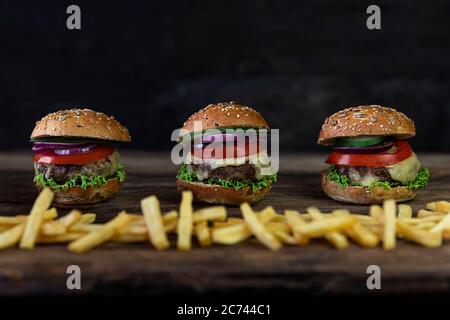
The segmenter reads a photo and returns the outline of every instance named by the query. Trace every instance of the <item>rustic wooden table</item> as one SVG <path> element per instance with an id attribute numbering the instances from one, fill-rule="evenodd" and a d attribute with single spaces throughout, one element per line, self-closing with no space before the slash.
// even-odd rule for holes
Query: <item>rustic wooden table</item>
<path id="1" fill-rule="evenodd" d="M 74 264 L 81 266 L 83 292 L 101 293 L 128 292 L 138 292 L 150 294 L 173 293 L 189 291 L 198 293 L 223 292 L 227 290 L 254 289 L 264 292 L 273 289 L 295 290 L 302 293 L 327 294 L 341 293 L 360 294 L 369 293 L 366 287 L 367 267 L 373 264 L 380 265 L 382 272 L 382 288 L 384 293 L 404 293 L 419 292 L 448 293 L 450 284 L 450 246 L 446 245 L 437 249 L 427 249 L 399 240 L 398 248 L 392 252 L 385 252 L 380 249 L 363 249 L 353 244 L 348 250 L 339 251 L 332 248 L 325 241 L 316 241 L 308 247 L 285 247 L 279 252 L 271 252 L 253 239 L 242 244 L 230 247 L 216 245 L 207 249 L 195 247 L 191 252 L 178 252 L 173 249 L 163 252 L 156 251 L 147 244 L 108 244 L 85 254 L 79 255 L 68 252 L 65 245 L 41 245 L 31 252 L 12 249 L 0 252 L 0 296 L 11 296 L 45 294 L 66 294 L 66 266 Z M 163 210 L 176 209 L 181 198 L 174 185 L 176 167 L 170 163 L 169 153 L 152 153 L 123 151 L 122 156 L 127 168 L 128 177 L 121 194 L 111 201 L 90 207 L 89 211 L 98 213 L 98 221 L 108 220 L 122 208 L 130 212 L 140 212 L 139 200 L 145 196 L 154 194 L 159 197 Z M 303 210 L 311 204 L 325 210 L 344 206 L 355 212 L 367 212 L 367 206 L 342 205 L 328 198 L 323 194 L 319 182 L 319 171 L 325 167 L 323 163 L 324 155 L 300 154 L 282 156 L 279 180 L 268 197 L 255 207 L 260 208 L 270 204 L 280 211 L 287 208 Z M 0 154 L 0 168 L 2 180 L 0 187 L 0 215 L 27 214 L 36 195 L 32 182 L 33 173 L 30 152 L 9 152 Z M 411 203 L 416 210 L 427 202 L 439 199 L 450 199 L 450 155 L 423 154 L 418 156 L 424 165 L 430 168 L 432 176 L 430 187 L 420 193 Z M 239 215 L 238 208 L 229 208 L 229 215 Z"/>

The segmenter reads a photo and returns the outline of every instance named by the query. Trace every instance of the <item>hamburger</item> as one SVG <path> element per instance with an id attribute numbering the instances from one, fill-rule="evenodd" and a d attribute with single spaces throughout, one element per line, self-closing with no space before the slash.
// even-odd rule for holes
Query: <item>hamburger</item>
<path id="1" fill-rule="evenodd" d="M 383 107 L 378 105 L 368 105 L 348 108 L 334 114 L 326 119 L 319 134 L 318 143 L 322 145 L 333 146 L 334 149 L 325 161 L 329 166 L 327 170 L 322 172 L 321 180 L 323 189 L 327 195 L 338 201 L 360 204 L 367 204 L 380 203 L 386 199 L 394 199 L 401 202 L 414 198 L 418 189 L 426 187 L 429 179 L 429 171 L 421 165 L 406 139 L 413 137 L 416 133 L 414 122 L 404 114 L 392 108 Z"/>
<path id="2" fill-rule="evenodd" d="M 238 205 L 244 202 L 252 204 L 261 200 L 270 191 L 272 183 L 276 181 L 276 173 L 271 167 L 270 160 L 267 153 L 267 134 L 270 128 L 260 113 L 249 107 L 232 102 L 211 104 L 189 117 L 181 129 L 179 138 L 188 151 L 183 163 L 178 171 L 176 183 L 179 190 L 192 190 L 195 200 L 211 203 Z"/>
<path id="3" fill-rule="evenodd" d="M 117 142 L 131 142 L 129 131 L 112 117 L 89 109 L 72 109 L 58 111 L 47 115 L 37 122 L 30 139 L 33 144 L 35 176 L 34 181 L 39 191 L 46 186 L 55 191 L 54 204 L 58 206 L 88 205 L 106 200 L 118 194 L 125 179 L 124 167 L 120 162 L 119 154 L 113 144 Z"/>

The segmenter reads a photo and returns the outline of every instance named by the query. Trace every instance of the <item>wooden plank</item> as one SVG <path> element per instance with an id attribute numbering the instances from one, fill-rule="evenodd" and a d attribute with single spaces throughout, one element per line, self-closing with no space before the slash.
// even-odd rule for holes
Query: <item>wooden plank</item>
<path id="1" fill-rule="evenodd" d="M 22 251 L 15 249 L 0 251 L 0 295 L 47 294 L 57 294 L 66 293 L 67 266 L 73 264 L 81 266 L 83 278 L 83 292 L 118 292 L 125 289 L 154 294 L 192 290 L 198 292 L 208 292 L 246 288 L 269 290 L 276 287 L 320 294 L 337 293 L 363 294 L 368 292 L 366 286 L 366 268 L 373 263 L 382 267 L 383 293 L 421 292 L 425 291 L 448 292 L 450 280 L 450 246 L 434 249 L 427 249 L 399 240 L 398 248 L 391 252 L 385 252 L 380 249 L 365 249 L 352 245 L 348 250 L 338 251 L 330 247 L 326 241 L 313 241 L 312 245 L 303 248 L 286 247 L 275 253 L 268 250 L 254 239 L 241 245 L 226 247 L 216 245 L 210 248 L 200 248 L 195 244 L 192 252 L 177 252 L 174 248 L 161 253 L 151 248 L 146 244 L 108 244 L 82 255 L 71 254 L 64 245 L 40 245 L 33 251 Z M 120 195 L 108 202 L 89 207 L 89 211 L 98 213 L 98 221 L 107 221 L 119 211 L 140 212 L 140 199 L 151 194 L 157 194 L 163 212 L 179 208 L 180 195 L 174 185 L 175 167 L 168 162 L 167 154 L 136 153 L 124 151 L 124 160 L 128 167 L 128 178 Z M 342 206 L 360 214 L 368 211 L 366 206 L 343 205 L 328 198 L 323 194 L 319 182 L 319 175 L 324 155 L 286 155 L 282 161 L 280 179 L 267 198 L 257 205 L 256 210 L 271 204 L 278 212 L 288 208 L 304 211 L 307 206 L 315 205 L 325 212 Z M 0 173 L 3 179 L 0 189 L 0 215 L 12 215 L 28 212 L 36 195 L 32 182 L 32 166 L 27 155 L 18 153 L 11 156 L 17 161 L 7 162 L 8 155 L 0 154 Z M 431 168 L 432 176 L 430 187 L 418 193 L 418 197 L 411 204 L 416 211 L 427 202 L 442 199 L 450 199 L 450 191 L 447 185 L 450 173 L 450 155 L 418 155 L 425 165 Z M 227 209 L 231 215 L 240 216 L 238 207 L 232 207 Z M 195 204 L 195 210 L 205 206 L 200 204 Z M 171 238 L 172 247 L 175 247 L 175 239 Z"/>

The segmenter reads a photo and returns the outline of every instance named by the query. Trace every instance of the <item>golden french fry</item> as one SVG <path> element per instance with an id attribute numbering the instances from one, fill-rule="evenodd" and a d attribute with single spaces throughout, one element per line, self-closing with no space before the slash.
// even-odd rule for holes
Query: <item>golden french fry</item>
<path id="1" fill-rule="evenodd" d="M 273 207 L 272 206 L 268 206 L 262 210 L 258 213 L 257 212 L 259 220 L 264 224 L 275 219 L 277 219 L 277 214 Z"/>
<path id="2" fill-rule="evenodd" d="M 149 238 L 153 245 L 157 250 L 163 250 L 169 248 L 170 246 L 166 233 L 164 229 L 163 221 L 161 216 L 160 207 L 159 201 L 156 196 L 151 196 L 146 198 L 141 201 L 141 206 L 144 216 L 144 220 L 145 220 Z"/>
<path id="3" fill-rule="evenodd" d="M 36 239 L 41 226 L 41 224 L 44 219 L 44 213 L 50 206 L 53 200 L 54 194 L 50 189 L 46 187 L 41 192 L 36 199 L 31 210 L 30 214 L 27 219 L 20 243 L 20 249 L 33 249 L 35 244 Z"/>
<path id="4" fill-rule="evenodd" d="M 61 243 L 65 243 L 73 241 L 78 239 L 86 235 L 86 233 L 80 232 L 69 232 L 71 233 L 60 234 L 62 235 L 47 236 L 40 234 L 37 239 L 35 243 L 44 244 Z"/>
<path id="5" fill-rule="evenodd" d="M 377 246 L 379 242 L 379 238 L 371 231 L 360 223 L 356 223 L 350 228 L 345 230 L 344 233 L 353 240 L 357 243 L 364 247 L 372 248 Z"/>
<path id="6" fill-rule="evenodd" d="M 226 223 L 234 224 L 235 223 L 245 223 L 244 219 L 241 218 L 231 217 L 227 219 Z"/>
<path id="7" fill-rule="evenodd" d="M 409 205 L 403 204 L 399 204 L 398 207 L 398 219 L 407 219 L 412 218 L 412 207 Z"/>
<path id="8" fill-rule="evenodd" d="M 250 230 L 258 240 L 272 250 L 276 251 L 280 249 L 282 245 L 279 240 L 275 237 L 269 231 L 266 227 L 252 210 L 248 203 L 244 203 L 240 206 L 242 214 L 247 225 Z"/>
<path id="9" fill-rule="evenodd" d="M 179 217 L 177 231 L 178 236 L 177 243 L 177 247 L 179 250 L 186 251 L 191 249 L 191 241 L 193 225 L 193 212 L 192 203 L 193 197 L 192 192 L 188 191 L 182 191 L 182 197 L 180 205 L 179 213 Z"/>
<path id="10" fill-rule="evenodd" d="M 56 223 L 61 223 L 65 228 L 69 228 L 73 225 L 79 222 L 82 216 L 82 214 L 80 211 L 73 209 L 75 210 L 72 210 L 66 215 L 57 219 L 55 222 Z"/>
<path id="11" fill-rule="evenodd" d="M 441 233 L 445 230 L 450 230 L 450 213 L 446 215 L 445 216 L 438 224 L 437 224 L 429 231 L 433 232 L 441 232 Z"/>
<path id="12" fill-rule="evenodd" d="M 225 222 L 213 222 L 213 228 L 219 228 L 226 227 L 238 224 L 245 224 L 245 222 L 244 220 L 239 218 L 235 218 L 235 219 L 230 218 Z"/>
<path id="13" fill-rule="evenodd" d="M 214 228 L 212 231 L 212 238 L 213 242 L 225 245 L 231 245 L 236 244 L 245 240 L 251 237 L 253 233 L 249 229 L 246 224 L 236 223 L 229 226 L 222 227 L 218 228 Z"/>
<path id="14" fill-rule="evenodd" d="M 69 228 L 69 232 L 74 232 L 87 233 L 100 230 L 103 226 L 103 224 L 98 224 L 82 223 L 78 223 Z"/>
<path id="15" fill-rule="evenodd" d="M 283 243 L 290 245 L 295 245 L 297 244 L 297 240 L 286 231 L 281 228 L 280 228 L 274 223 L 281 223 L 279 222 L 269 222 L 266 226 L 269 231 L 278 239 Z"/>
<path id="16" fill-rule="evenodd" d="M 82 214 L 82 215 L 77 223 L 77 224 L 82 223 L 86 223 L 86 224 L 94 222 L 96 218 L 96 214 L 94 213 L 85 213 L 87 214 Z"/>
<path id="17" fill-rule="evenodd" d="M 192 216 L 193 223 L 196 223 L 202 221 L 220 221 L 222 222 L 226 220 L 227 216 L 227 212 L 225 207 L 223 206 L 211 206 L 213 207 L 208 207 L 197 211 L 193 213 L 193 218 Z"/>
<path id="18" fill-rule="evenodd" d="M 285 223 L 283 222 L 271 221 L 265 224 L 271 230 L 279 230 L 286 233 L 290 233 L 291 232 L 291 228 Z"/>
<path id="19" fill-rule="evenodd" d="M 294 239 L 296 239 L 298 245 L 307 245 L 309 242 L 309 238 L 301 234 L 301 233 L 298 229 L 299 224 L 300 225 L 304 225 L 306 223 L 303 218 L 300 214 L 299 212 L 292 210 L 285 210 L 284 215 L 285 213 L 286 221 L 289 226 L 293 231 L 294 237 Z"/>
<path id="20" fill-rule="evenodd" d="M 164 229 L 167 235 L 169 233 L 175 232 L 177 231 L 178 221 L 178 219 L 176 219 L 174 220 L 164 224 Z"/>
<path id="21" fill-rule="evenodd" d="M 212 244 L 211 235 L 210 231 L 208 227 L 207 221 L 199 221 L 195 226 L 195 233 L 197 237 L 199 243 L 201 247 L 211 246 Z"/>
<path id="22" fill-rule="evenodd" d="M 111 239 L 111 241 L 118 242 L 128 243 L 139 242 L 145 242 L 149 241 L 149 238 L 148 233 L 140 234 L 129 234 L 121 233 L 119 234 L 115 234 Z"/>
<path id="23" fill-rule="evenodd" d="M 436 211 L 431 211 L 423 209 L 422 209 L 417 213 L 417 217 L 419 218 L 423 218 L 433 216 L 442 215 L 445 213 Z"/>
<path id="24" fill-rule="evenodd" d="M 61 222 L 51 221 L 47 221 L 49 222 L 44 222 L 41 226 L 40 230 L 40 234 L 47 236 L 61 235 L 66 233 L 66 228 Z"/>
<path id="25" fill-rule="evenodd" d="M 78 239 L 70 243 L 68 247 L 71 252 L 81 253 L 87 251 L 105 242 L 113 237 L 118 231 L 128 223 L 130 218 L 128 216 L 125 212 L 120 212 L 115 218 L 111 220 L 107 223 L 102 226 L 99 230 L 93 231 Z"/>
<path id="26" fill-rule="evenodd" d="M 435 202 L 427 203 L 426 208 L 431 211 L 435 211 L 439 212 L 446 213 L 450 212 L 450 202 L 446 201 L 439 201 Z"/>
<path id="27" fill-rule="evenodd" d="M 21 238 L 22 235 L 25 227 L 25 222 L 17 225 L 4 232 L 0 233 L 0 250 L 12 247 L 18 243 Z"/>
<path id="28" fill-rule="evenodd" d="M 384 220 L 383 239 L 383 250 L 391 250 L 395 248 L 396 244 L 396 205 L 395 200 L 385 200 L 383 204 L 384 217 L 383 222 Z"/>
<path id="29" fill-rule="evenodd" d="M 16 216 L 0 216 L 0 225 L 6 225 L 4 226 L 9 227 L 25 222 L 27 218 L 25 215 L 20 215 Z"/>
<path id="30" fill-rule="evenodd" d="M 436 223 L 431 221 L 425 221 L 413 226 L 417 227 L 416 228 L 424 230 L 429 230 L 436 226 Z"/>
<path id="31" fill-rule="evenodd" d="M 324 235 L 327 240 L 335 247 L 338 249 L 344 249 L 348 247 L 349 245 L 347 238 L 342 234 L 336 231 L 332 231 Z M 308 207 L 307 210 L 314 222 L 315 221 L 326 221 L 326 218 L 323 217 L 323 215 L 318 208 L 314 207 Z"/>
<path id="32" fill-rule="evenodd" d="M 371 217 L 372 217 L 379 223 L 384 223 L 384 213 L 382 208 L 378 205 L 371 205 L 369 213 Z"/>
<path id="33" fill-rule="evenodd" d="M 334 231 L 338 231 L 339 232 L 346 229 L 350 227 L 357 222 L 356 218 L 349 216 L 337 216 L 335 217 L 331 217 L 327 219 L 314 221 L 296 226 L 296 230 L 301 234 L 307 237 L 314 238 L 325 236 L 327 234 Z"/>
<path id="34" fill-rule="evenodd" d="M 405 239 L 415 242 L 427 247 L 438 247 L 442 245 L 442 233 L 438 232 L 433 232 L 425 231 L 413 226 L 407 224 L 400 220 L 397 220 L 396 224 L 399 232 L 403 235 Z"/>
<path id="35" fill-rule="evenodd" d="M 47 210 L 43 213 L 43 220 L 52 220 L 58 217 L 58 213 L 56 208 L 51 208 Z"/>
<path id="36" fill-rule="evenodd" d="M 164 224 L 166 224 L 174 221 L 178 219 L 178 212 L 176 210 L 172 210 L 162 215 L 162 219 Z"/>

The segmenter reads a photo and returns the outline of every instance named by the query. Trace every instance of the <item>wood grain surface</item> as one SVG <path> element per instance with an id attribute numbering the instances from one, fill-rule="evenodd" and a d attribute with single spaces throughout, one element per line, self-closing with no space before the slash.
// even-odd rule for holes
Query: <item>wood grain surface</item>
<path id="1" fill-rule="evenodd" d="M 383 293 L 410 293 L 419 292 L 448 293 L 450 284 L 450 248 L 449 244 L 437 249 L 426 249 L 400 240 L 397 249 L 392 252 L 385 252 L 378 248 L 365 250 L 353 244 L 348 250 L 339 251 L 332 248 L 326 242 L 318 240 L 308 247 L 285 247 L 279 252 L 273 253 L 253 239 L 242 244 L 230 247 L 216 245 L 207 249 L 199 248 L 196 244 L 191 252 L 179 252 L 174 249 L 162 252 L 155 251 L 149 244 L 107 244 L 85 254 L 79 255 L 68 252 L 65 245 L 39 245 L 34 251 L 23 251 L 16 249 L 0 251 L 0 296 L 9 296 L 52 294 L 69 294 L 66 285 L 66 267 L 73 264 L 80 265 L 82 272 L 82 293 L 112 293 L 129 292 L 151 294 L 189 292 L 206 293 L 230 290 L 255 289 L 262 292 L 274 289 L 287 289 L 304 293 L 325 294 L 369 294 L 366 284 L 368 266 L 374 264 L 381 266 Z M 124 151 L 122 156 L 127 168 L 128 177 L 121 194 L 108 202 L 88 207 L 89 212 L 98 213 L 98 221 L 107 221 L 121 209 L 136 213 L 140 213 L 139 200 L 145 196 L 155 194 L 160 200 L 163 211 L 178 208 L 180 197 L 174 185 L 176 167 L 170 163 L 169 152 L 153 153 Z M 344 206 L 354 212 L 365 213 L 369 207 L 363 206 L 343 205 L 328 198 L 323 194 L 319 182 L 320 170 L 325 167 L 323 163 L 324 155 L 312 154 L 282 155 L 279 180 L 267 198 L 257 205 L 256 210 L 272 204 L 276 210 L 293 209 L 304 210 L 307 206 L 314 205 L 325 211 Z M 10 152 L 0 154 L 0 169 L 2 180 L 0 187 L 0 215 L 28 214 L 36 194 L 32 181 L 33 173 L 30 152 Z M 426 202 L 441 199 L 450 199 L 448 184 L 450 177 L 450 155 L 438 154 L 423 154 L 419 156 L 425 166 L 430 168 L 432 176 L 429 188 L 419 192 L 417 198 L 409 203 L 416 209 L 423 207 Z M 232 207 L 227 209 L 230 215 L 240 215 L 238 208 Z"/>

